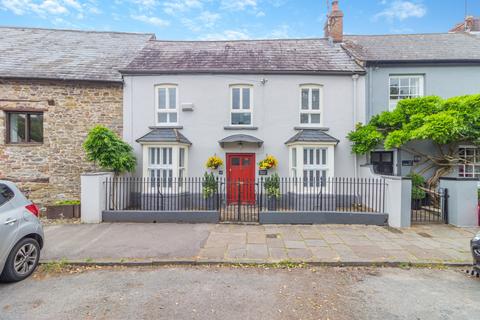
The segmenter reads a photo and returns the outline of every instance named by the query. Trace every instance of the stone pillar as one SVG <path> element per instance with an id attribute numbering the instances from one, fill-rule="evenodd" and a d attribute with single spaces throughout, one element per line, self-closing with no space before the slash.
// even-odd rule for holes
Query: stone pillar
<path id="1" fill-rule="evenodd" d="M 477 210 L 478 202 L 478 179 L 466 178 L 453 178 L 445 177 L 440 179 L 440 188 L 448 189 L 448 223 L 455 226 L 462 227 L 467 227 L 478 226 L 478 214 Z"/>
<path id="2" fill-rule="evenodd" d="M 108 178 L 113 178 L 113 173 L 104 173 L 93 173 L 83 174 L 81 177 L 81 219 L 82 223 L 98 223 L 102 222 L 102 212 L 105 206 L 105 196 L 106 198 L 105 190 L 106 186 L 105 183 Z"/>
<path id="3" fill-rule="evenodd" d="M 391 227 L 400 228 L 407 228 L 411 226 L 411 198 L 412 184 L 411 179 L 403 177 L 393 176 L 382 176 L 385 178 L 386 184 L 385 210 L 388 215 L 388 222 Z"/>

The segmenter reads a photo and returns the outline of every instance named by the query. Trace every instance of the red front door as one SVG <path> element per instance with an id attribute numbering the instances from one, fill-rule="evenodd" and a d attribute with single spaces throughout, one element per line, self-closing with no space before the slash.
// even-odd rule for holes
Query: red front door
<path id="1" fill-rule="evenodd" d="M 255 204 L 255 154 L 243 153 L 226 155 L 227 161 L 227 194 L 228 204 L 241 202 L 245 204 Z"/>

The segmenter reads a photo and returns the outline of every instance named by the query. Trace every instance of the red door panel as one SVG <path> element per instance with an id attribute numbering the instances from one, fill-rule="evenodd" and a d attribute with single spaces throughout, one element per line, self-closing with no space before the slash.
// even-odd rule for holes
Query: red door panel
<path id="1" fill-rule="evenodd" d="M 255 204 L 255 154 L 227 154 L 227 197 L 228 203 L 236 203 L 240 200 L 241 203 L 251 204 Z"/>

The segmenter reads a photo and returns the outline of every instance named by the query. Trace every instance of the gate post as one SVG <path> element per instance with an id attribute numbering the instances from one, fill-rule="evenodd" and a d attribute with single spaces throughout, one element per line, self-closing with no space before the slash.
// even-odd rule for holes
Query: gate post
<path id="1" fill-rule="evenodd" d="M 444 199 L 448 202 L 448 223 L 460 227 L 469 227 L 478 226 L 478 215 L 477 211 L 478 203 L 478 179 L 470 178 L 464 178 L 444 177 L 440 179 L 440 188 L 444 189 L 448 189 L 448 198 Z"/>
<path id="2" fill-rule="evenodd" d="M 411 197 L 412 183 L 411 179 L 397 176 L 382 176 L 385 180 L 386 184 L 385 210 L 388 215 L 388 224 L 393 227 L 398 228 L 407 228 L 411 226 Z"/>
<path id="3" fill-rule="evenodd" d="M 238 221 L 241 221 L 241 183 L 242 182 L 238 181 L 238 188 L 237 192 L 238 202 L 238 206 L 237 211 L 238 209 L 237 215 Z"/>
<path id="4" fill-rule="evenodd" d="M 106 180 L 113 177 L 113 173 L 89 173 L 81 175 L 81 223 L 98 223 L 102 222 L 102 213 L 106 208 L 107 195 L 106 194 Z"/>

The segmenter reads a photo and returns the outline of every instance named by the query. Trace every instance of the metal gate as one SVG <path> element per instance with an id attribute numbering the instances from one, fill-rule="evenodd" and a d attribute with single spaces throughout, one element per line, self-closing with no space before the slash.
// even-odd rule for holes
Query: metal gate
<path id="1" fill-rule="evenodd" d="M 412 223 L 417 224 L 439 223 L 443 223 L 448 224 L 448 189 L 444 188 L 440 188 L 439 191 L 422 188 L 420 189 L 425 193 L 425 197 L 421 199 L 412 199 L 411 212 L 411 219 Z"/>
<path id="2" fill-rule="evenodd" d="M 258 223 L 259 219 L 259 212 L 262 205 L 262 189 L 259 185 L 259 182 L 254 180 L 244 180 L 240 181 L 228 180 L 222 180 L 220 183 L 220 194 L 222 198 L 220 200 L 220 221 L 225 222 L 245 222 Z"/>

